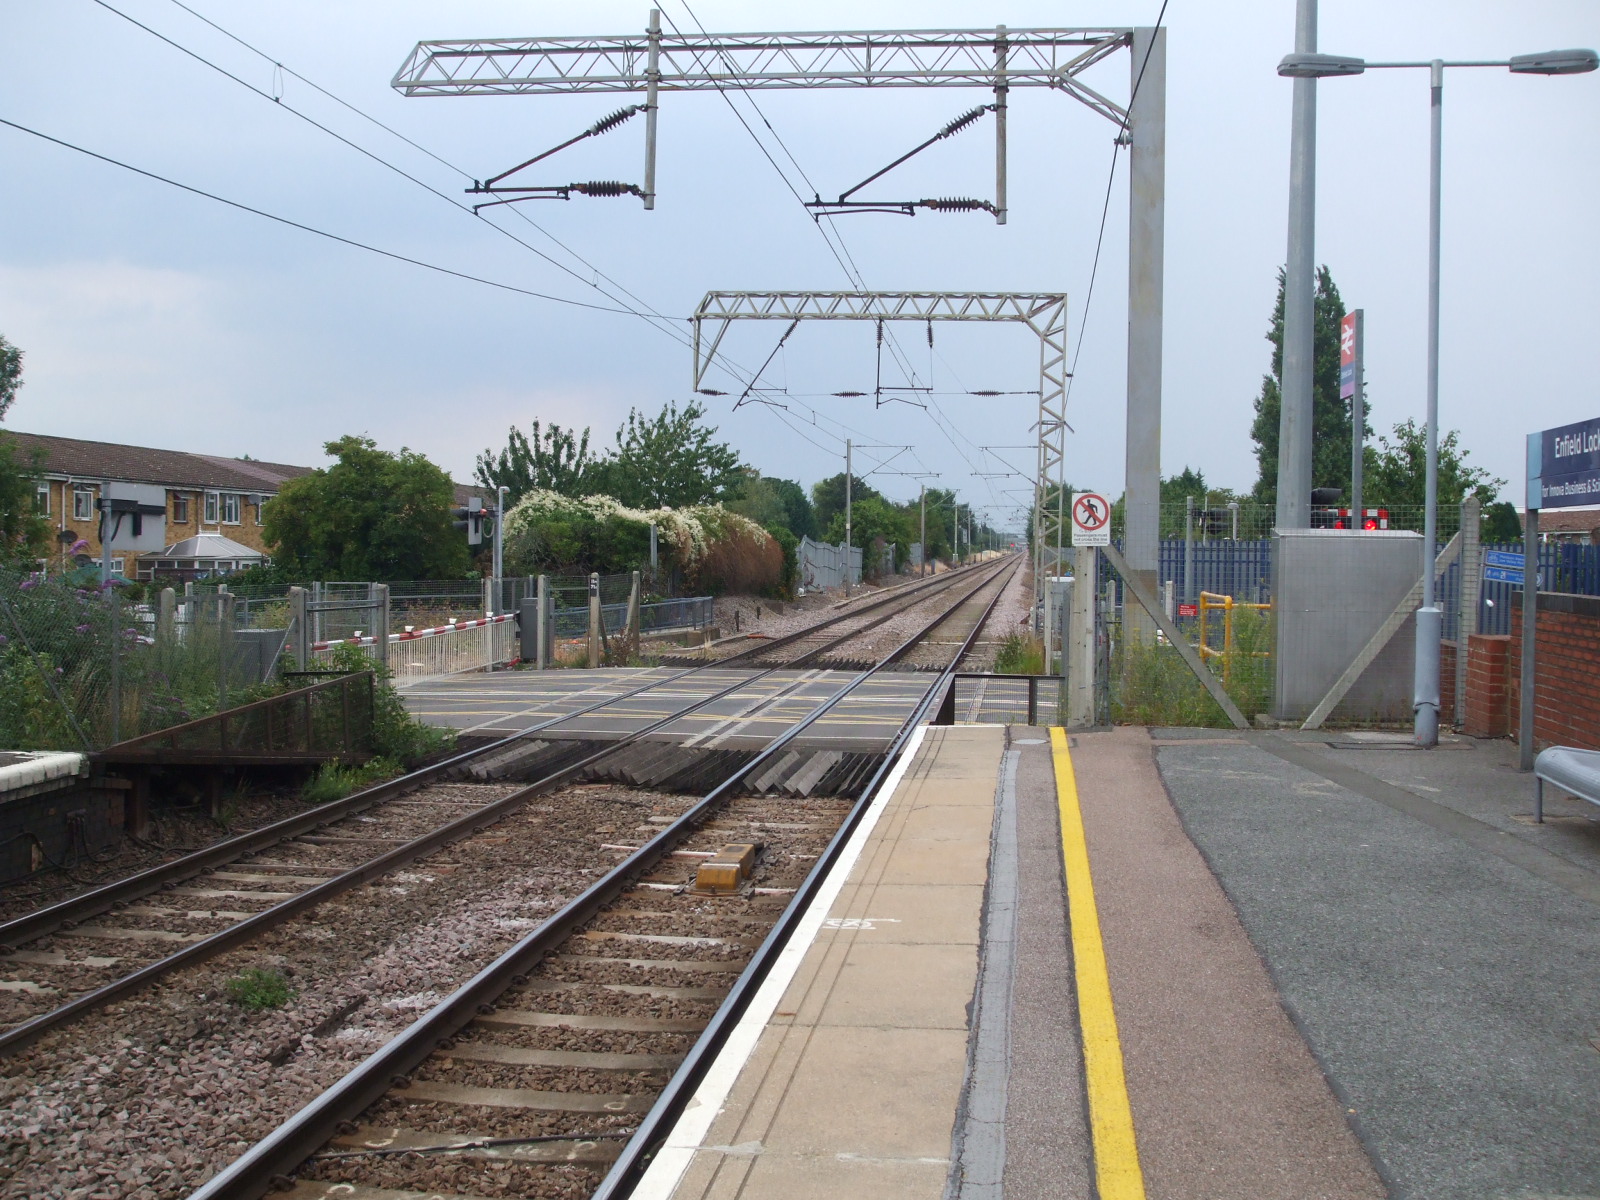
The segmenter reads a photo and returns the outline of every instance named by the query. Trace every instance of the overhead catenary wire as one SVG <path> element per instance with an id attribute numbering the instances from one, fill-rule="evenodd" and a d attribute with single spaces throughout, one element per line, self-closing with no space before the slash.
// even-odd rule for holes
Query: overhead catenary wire
<path id="1" fill-rule="evenodd" d="M 616 282 L 605 277 L 619 291 L 638 303 L 639 309 L 610 294 L 592 278 L 586 277 L 500 226 L 478 215 L 471 207 L 442 192 L 430 184 L 282 100 L 281 94 L 271 94 L 186 46 L 115 7 L 106 0 L 92 0 L 96 4 L 235 83 L 307 123 L 351 149 L 473 217 L 557 268 L 685 345 L 689 342 L 668 316 L 660 313 Z M 172 3 L 273 65 L 276 70 L 291 75 L 347 109 L 359 115 L 466 178 L 472 178 L 465 171 L 345 101 L 178 0 Z M 598 269 L 530 220 L 527 222 L 599 276 Z"/>
<path id="2" fill-rule="evenodd" d="M 83 155 L 178 189 L 265 219 L 380 256 L 467 281 L 526 296 L 591 310 L 629 316 L 638 316 L 632 310 L 595 304 L 533 290 L 472 274 L 378 247 L 261 209 L 170 178 L 1 117 L 0 124 Z"/>

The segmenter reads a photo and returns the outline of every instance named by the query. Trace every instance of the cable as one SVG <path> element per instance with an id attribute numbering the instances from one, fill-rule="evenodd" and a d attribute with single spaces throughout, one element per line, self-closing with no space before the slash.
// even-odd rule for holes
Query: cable
<path id="1" fill-rule="evenodd" d="M 383 166 L 456 208 L 480 220 L 491 228 L 615 303 L 631 310 L 631 306 L 611 295 L 596 283 L 474 211 L 466 205 L 288 104 L 280 96 L 271 95 L 202 55 L 146 25 L 104 0 L 92 0 L 96 4 L 260 97 L 271 102 L 360 154 Z M 466 172 L 339 98 L 194 10 L 179 0 L 172 0 L 176 5 L 219 32 L 348 109 L 362 116 L 466 178 L 471 178 Z M 621 291 L 640 303 L 646 311 L 633 313 L 652 324 L 671 320 L 607 277 Z M 688 341 L 674 325 L 656 326 L 686 346 Z M 563 244 L 563 249 L 599 275 L 599 270 Z M 529 220 L 529 224 L 560 245 L 560 241 Z"/>
<path id="2" fill-rule="evenodd" d="M 1153 50 L 1155 38 L 1152 36 L 1132 89 L 1126 115 L 1121 123 L 1118 136 L 1114 143 L 1088 287 L 1086 292 L 1079 333 L 1063 396 L 1063 411 L 1070 397 L 1087 327 L 1087 320 L 1092 302 L 1119 150 L 1123 145 L 1122 137 L 1127 133 L 1135 101 Z M 1162 0 L 1154 28 L 1158 32 L 1163 24 L 1168 0 Z"/>
<path id="3" fill-rule="evenodd" d="M 257 216 L 371 253 L 443 274 L 513 293 L 596 311 L 634 316 L 639 315 L 628 309 L 607 307 L 536 291 L 484 278 L 377 247 L 268 212 L 172 179 L 74 144 L 1 117 L 0 124 L 103 162 L 190 193 Z"/>

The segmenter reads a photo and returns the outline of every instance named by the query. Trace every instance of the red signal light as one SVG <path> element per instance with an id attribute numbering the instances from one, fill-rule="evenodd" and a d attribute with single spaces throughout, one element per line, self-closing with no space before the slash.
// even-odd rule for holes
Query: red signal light
<path id="1" fill-rule="evenodd" d="M 1376 530 L 1378 527 L 1378 522 L 1376 518 L 1370 517 L 1364 518 L 1363 527 L 1364 530 Z"/>

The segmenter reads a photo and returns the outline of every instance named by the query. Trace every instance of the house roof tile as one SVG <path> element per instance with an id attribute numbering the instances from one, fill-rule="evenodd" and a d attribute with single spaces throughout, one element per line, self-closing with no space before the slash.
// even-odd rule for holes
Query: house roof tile
<path id="1" fill-rule="evenodd" d="M 221 488 L 249 491 L 276 492 L 286 480 L 312 472 L 306 467 L 13 431 L 11 435 L 25 453 L 39 452 L 46 473 L 90 480 L 108 478 L 116 481 L 163 485 L 171 487 Z"/>

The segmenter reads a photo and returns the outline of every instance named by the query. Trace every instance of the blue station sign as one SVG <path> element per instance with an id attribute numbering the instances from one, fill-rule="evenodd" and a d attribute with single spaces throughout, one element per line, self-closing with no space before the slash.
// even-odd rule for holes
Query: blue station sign
<path id="1" fill-rule="evenodd" d="M 1543 431 L 1529 436 L 1529 506 L 1542 509 L 1600 505 L 1600 418 Z"/>

